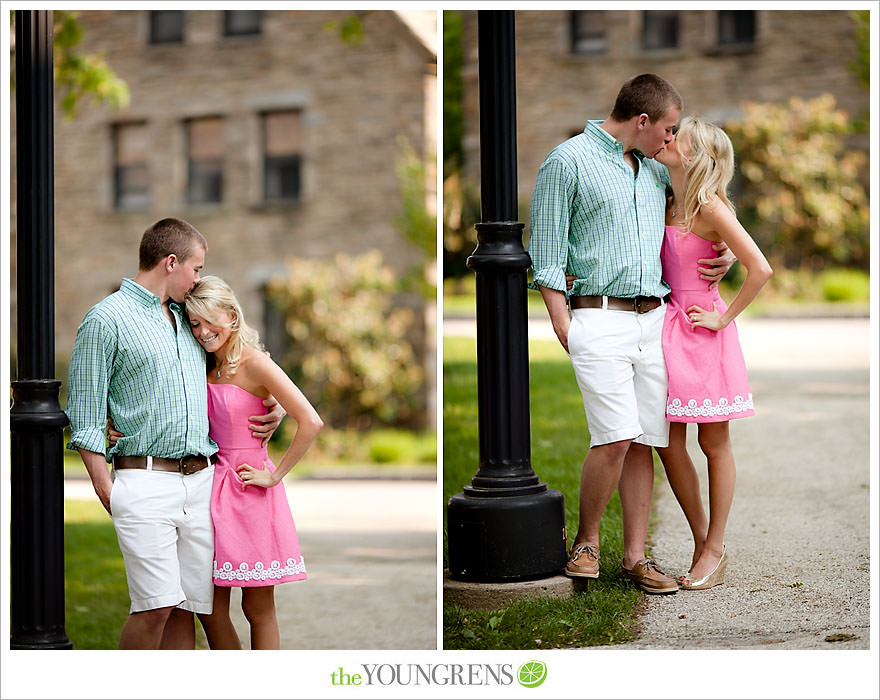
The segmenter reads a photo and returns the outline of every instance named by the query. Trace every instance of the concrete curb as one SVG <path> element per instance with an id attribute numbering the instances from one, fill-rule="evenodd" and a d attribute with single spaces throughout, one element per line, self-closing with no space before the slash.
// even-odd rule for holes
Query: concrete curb
<path id="1" fill-rule="evenodd" d="M 466 609 L 496 609 L 505 607 L 519 600 L 538 598 L 550 598 L 559 599 L 571 597 L 574 593 L 586 590 L 588 579 L 573 579 L 563 575 L 559 575 L 537 580 L 503 583 L 482 583 L 451 580 L 449 570 L 444 569 L 443 600 L 444 604 L 455 604 Z"/>

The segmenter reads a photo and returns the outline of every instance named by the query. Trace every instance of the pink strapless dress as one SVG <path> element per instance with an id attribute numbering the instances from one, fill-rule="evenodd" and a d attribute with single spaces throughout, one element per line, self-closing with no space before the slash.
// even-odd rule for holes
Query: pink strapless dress
<path id="1" fill-rule="evenodd" d="M 661 255 L 663 278 L 672 290 L 665 317 L 662 340 L 668 375 L 667 419 L 671 422 L 718 422 L 754 415 L 752 395 L 750 391 L 745 364 L 734 321 L 720 331 L 697 327 L 693 331 L 686 310 L 694 304 L 711 311 L 713 302 L 718 313 L 726 312 L 727 306 L 716 289 L 709 290 L 709 283 L 699 277 L 697 259 L 717 257 L 711 243 L 680 227 L 666 226 Z"/>
<path id="2" fill-rule="evenodd" d="M 283 484 L 268 489 L 258 486 L 249 486 L 242 491 L 242 481 L 234 469 L 244 463 L 259 469 L 262 465 L 272 472 L 275 468 L 260 440 L 254 437 L 248 428 L 248 416 L 266 413 L 261 398 L 235 385 L 209 383 L 207 395 L 211 437 L 218 445 L 210 507 L 215 534 L 213 580 L 215 585 L 233 587 L 269 586 L 306 578 L 305 564 L 300 551 L 297 534 Z"/>

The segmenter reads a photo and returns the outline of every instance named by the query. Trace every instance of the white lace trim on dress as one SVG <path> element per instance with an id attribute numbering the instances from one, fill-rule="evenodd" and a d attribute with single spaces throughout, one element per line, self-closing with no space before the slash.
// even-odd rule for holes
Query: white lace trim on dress
<path id="1" fill-rule="evenodd" d="M 268 568 L 261 562 L 255 562 L 252 569 L 247 563 L 243 562 L 236 569 L 231 562 L 225 562 L 219 570 L 215 559 L 213 566 L 213 578 L 230 581 L 244 581 L 278 579 L 288 576 L 306 572 L 303 556 L 297 561 L 293 558 L 288 558 L 285 565 L 274 559 Z"/>
<path id="2" fill-rule="evenodd" d="M 698 417 L 725 416 L 754 409 L 752 394 L 750 392 L 746 399 L 739 395 L 735 396 L 732 402 L 725 398 L 720 398 L 717 403 L 713 403 L 711 399 L 705 399 L 700 406 L 695 399 L 689 400 L 685 406 L 681 399 L 675 398 L 667 403 L 667 414 L 674 416 Z"/>

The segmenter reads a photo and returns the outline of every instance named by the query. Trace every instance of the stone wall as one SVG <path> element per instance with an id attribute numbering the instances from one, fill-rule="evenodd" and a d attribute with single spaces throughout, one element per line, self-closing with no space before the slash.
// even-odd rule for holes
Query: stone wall
<path id="1" fill-rule="evenodd" d="M 606 119 L 621 84 L 638 73 L 655 72 L 670 80 L 679 90 L 685 102 L 685 113 L 694 113 L 720 123 L 738 114 L 741 101 L 783 102 L 792 96 L 813 97 L 829 91 L 853 118 L 868 112 L 868 93 L 848 67 L 857 58 L 853 22 L 847 10 L 787 11 L 756 11 L 756 43 L 751 51 L 719 52 L 716 40 L 717 12 L 708 10 L 680 10 L 678 49 L 647 52 L 641 48 L 642 11 L 606 11 L 608 51 L 597 55 L 571 54 L 570 11 L 516 11 L 518 180 L 521 214 L 525 219 L 538 167 L 553 147 L 583 129 L 587 119 Z M 476 11 L 464 16 L 466 174 L 479 185 L 479 113 L 478 108 Z M 853 144 L 868 150 L 867 134 Z"/>
<path id="2" fill-rule="evenodd" d="M 56 336 L 58 359 L 70 353 L 78 324 L 87 309 L 118 286 L 121 276 L 135 276 L 139 237 L 152 222 L 169 215 L 188 220 L 206 235 L 210 245 L 205 272 L 225 277 L 240 296 L 250 322 L 262 327 L 261 285 L 272 275 L 283 271 L 286 256 L 325 257 L 340 251 L 356 254 L 377 247 L 390 265 L 403 272 L 421 256 L 394 225 L 402 205 L 400 183 L 395 169 L 402 138 L 420 151 L 433 152 L 435 108 L 425 97 L 436 81 L 436 57 L 394 12 L 362 12 L 363 42 L 354 47 L 326 24 L 351 12 L 264 10 L 260 36 L 224 37 L 222 11 L 186 11 L 184 43 L 150 45 L 148 11 L 81 11 L 85 39 L 80 48 L 87 53 L 104 52 L 111 67 L 131 88 L 131 104 L 122 111 L 87 104 L 73 121 L 56 109 L 55 140 Z M 261 111 L 302 108 L 302 198 L 298 204 L 268 205 L 262 201 Z M 201 116 L 225 117 L 224 202 L 194 206 L 186 201 L 187 160 L 184 120 Z M 151 205 L 144 211 L 119 211 L 114 208 L 112 124 L 144 120 L 150 136 Z M 14 257 L 15 222 L 13 206 L 12 247 Z"/>

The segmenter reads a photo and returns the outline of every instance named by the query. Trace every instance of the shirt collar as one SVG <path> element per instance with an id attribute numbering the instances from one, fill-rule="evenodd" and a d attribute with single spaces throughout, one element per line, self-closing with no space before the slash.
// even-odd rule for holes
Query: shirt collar
<path id="1" fill-rule="evenodd" d="M 140 285 L 130 278 L 123 278 L 120 288 L 121 291 L 145 307 L 161 307 L 161 299 L 144 287 Z M 180 307 L 175 301 L 169 301 L 169 308 L 177 311 Z"/>
<path id="2" fill-rule="evenodd" d="M 623 154 L 623 148 L 622 143 L 618 141 L 609 133 L 600 126 L 605 120 L 589 120 L 586 125 L 584 132 L 591 140 L 608 153 L 618 153 Z M 643 160 L 645 156 L 639 150 L 633 149 L 632 152 L 639 160 Z"/>

